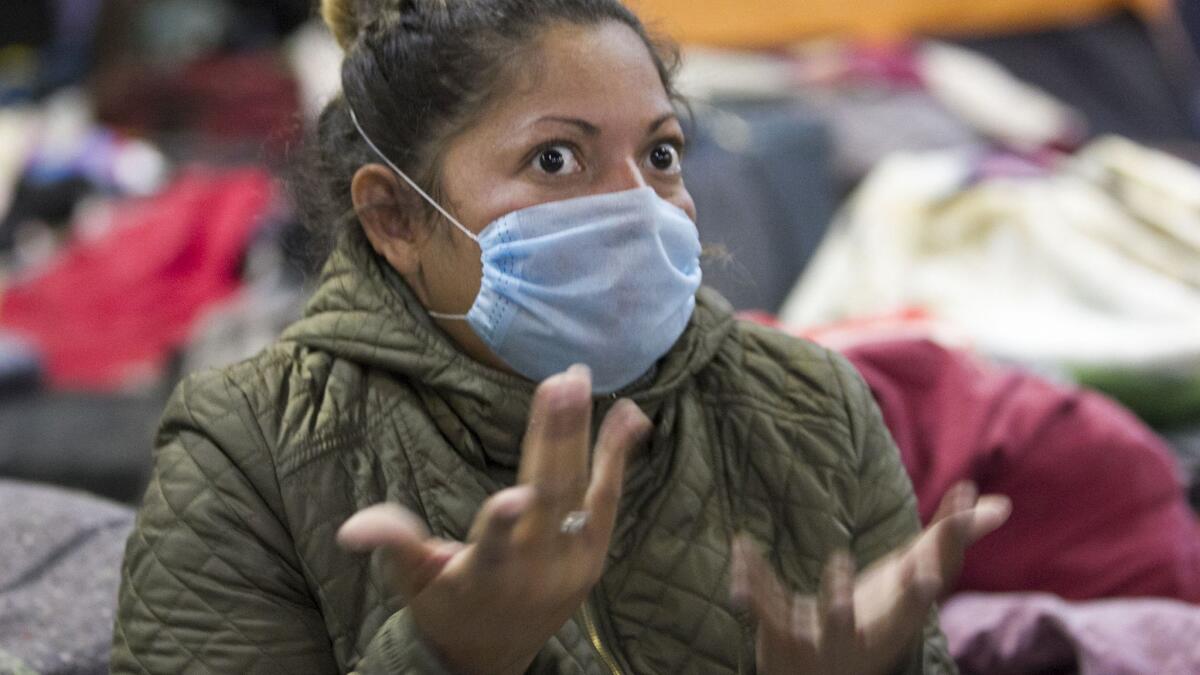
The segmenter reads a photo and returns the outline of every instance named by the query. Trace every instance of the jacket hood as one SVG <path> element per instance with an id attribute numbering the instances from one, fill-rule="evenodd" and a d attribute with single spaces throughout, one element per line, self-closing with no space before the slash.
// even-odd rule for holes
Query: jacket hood
<path id="1" fill-rule="evenodd" d="M 488 461 L 515 467 L 519 457 L 519 447 L 536 383 L 481 364 L 460 351 L 454 342 L 437 327 L 398 273 L 373 251 L 361 231 L 354 229 L 343 236 L 327 262 L 303 318 L 285 331 L 282 339 L 397 376 L 422 393 L 433 414 L 446 413 L 446 432 L 470 430 L 478 438 Z M 597 419 L 618 395 L 634 399 L 652 419 L 655 411 L 713 359 L 735 324 L 731 306 L 714 291 L 703 289 L 697 295 L 696 309 L 683 335 L 649 375 L 616 395 L 597 398 Z"/>

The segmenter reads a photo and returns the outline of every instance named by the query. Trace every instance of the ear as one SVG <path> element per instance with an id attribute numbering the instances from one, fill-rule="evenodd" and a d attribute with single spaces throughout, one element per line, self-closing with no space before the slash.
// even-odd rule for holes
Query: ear
<path id="1" fill-rule="evenodd" d="M 401 183 L 391 170 L 379 164 L 370 164 L 359 168 L 352 181 L 351 191 L 354 208 L 366 235 L 375 251 L 382 256 L 409 282 L 420 277 L 420 253 L 431 232 L 430 225 L 422 215 L 424 211 L 421 197 L 407 185 Z"/>

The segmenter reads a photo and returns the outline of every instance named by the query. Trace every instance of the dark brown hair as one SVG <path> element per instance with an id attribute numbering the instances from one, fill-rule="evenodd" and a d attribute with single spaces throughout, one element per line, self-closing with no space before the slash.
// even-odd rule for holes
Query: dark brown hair
<path id="1" fill-rule="evenodd" d="M 349 111 L 351 105 L 361 125 L 382 152 L 432 195 L 438 195 L 438 156 L 448 139 L 470 124 L 509 79 L 543 30 L 561 23 L 588 26 L 614 21 L 632 28 L 647 46 L 670 98 L 677 99 L 672 80 L 679 60 L 673 46 L 651 38 L 641 21 L 618 0 L 322 0 L 322 14 L 346 53 L 342 69 L 343 91 L 323 111 L 302 152 L 291 186 L 302 216 L 316 242 L 315 256 L 325 257 L 342 227 L 359 225 L 352 214 L 351 179 L 362 165 L 378 160 L 355 129 Z"/>

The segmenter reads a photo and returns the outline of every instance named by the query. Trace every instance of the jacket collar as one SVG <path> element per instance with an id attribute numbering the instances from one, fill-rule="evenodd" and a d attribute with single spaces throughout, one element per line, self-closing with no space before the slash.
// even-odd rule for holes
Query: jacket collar
<path id="1" fill-rule="evenodd" d="M 304 317 L 285 331 L 283 339 L 398 376 L 421 397 L 425 407 L 448 441 L 474 465 L 514 469 L 519 461 L 520 448 L 535 384 L 479 363 L 459 351 L 455 344 L 435 325 L 398 273 L 374 252 L 357 227 L 343 236 L 324 268 L 316 291 L 307 306 Z M 634 399 L 651 418 L 712 360 L 735 323 L 728 303 L 713 291 L 703 288 L 697 296 L 696 310 L 685 332 L 652 373 L 619 394 Z M 596 399 L 597 425 L 616 396 Z"/>

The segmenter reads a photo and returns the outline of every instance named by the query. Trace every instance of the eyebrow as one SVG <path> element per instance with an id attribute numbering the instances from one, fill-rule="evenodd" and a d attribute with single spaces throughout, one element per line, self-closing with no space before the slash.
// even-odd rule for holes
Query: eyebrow
<path id="1" fill-rule="evenodd" d="M 678 120 L 678 116 L 674 111 L 669 113 L 665 114 L 654 121 L 648 128 L 648 134 L 653 134 L 661 127 L 668 122 L 672 120 Z"/>
<path id="2" fill-rule="evenodd" d="M 596 126 L 582 119 L 574 118 L 547 116 L 539 119 L 535 123 L 552 122 L 578 127 L 585 135 L 592 136 L 598 136 L 601 130 Z"/>
<path id="3" fill-rule="evenodd" d="M 549 116 L 538 119 L 535 123 L 550 122 L 564 124 L 577 127 L 585 134 L 589 136 L 596 136 L 600 135 L 600 128 L 583 119 L 566 117 Z M 651 123 L 648 128 L 648 134 L 652 134 L 669 121 L 678 118 L 676 113 L 672 112 L 663 115 Z"/>

